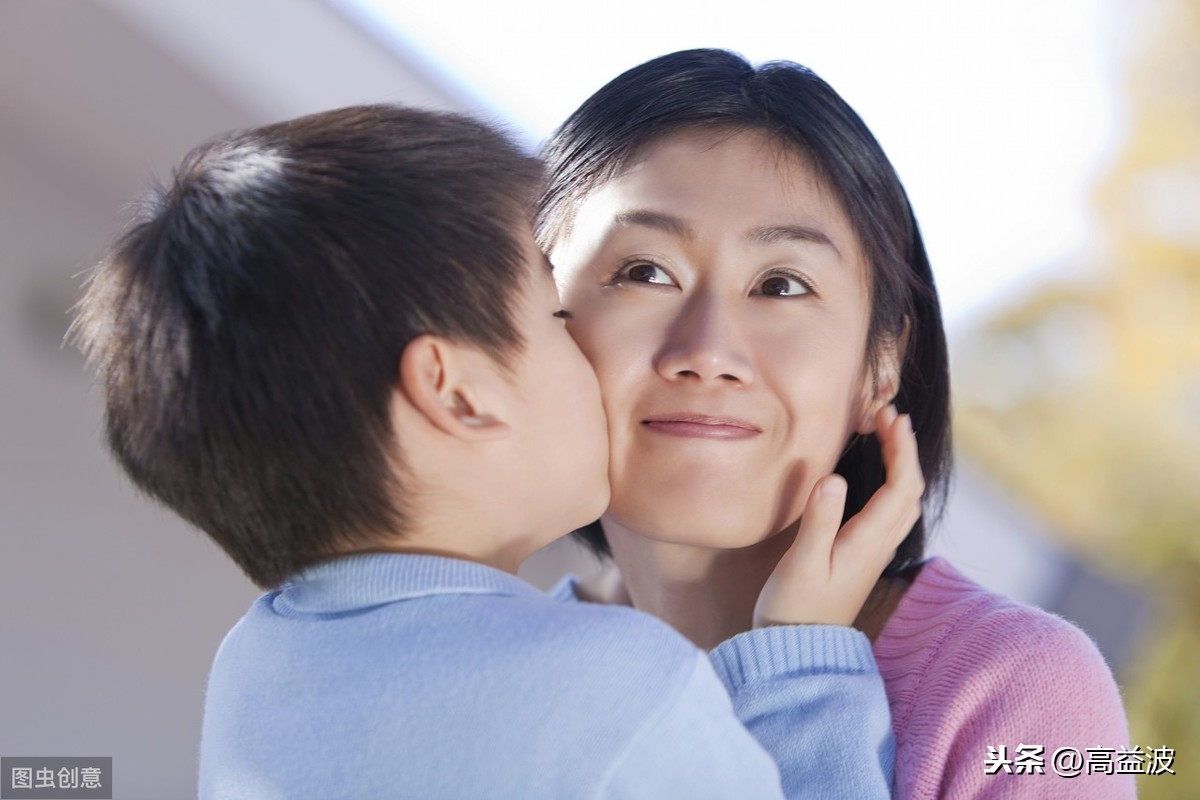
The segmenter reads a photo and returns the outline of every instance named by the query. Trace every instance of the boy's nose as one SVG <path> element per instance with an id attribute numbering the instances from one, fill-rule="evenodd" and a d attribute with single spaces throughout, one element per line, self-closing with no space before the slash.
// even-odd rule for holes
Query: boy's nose
<path id="1" fill-rule="evenodd" d="M 753 381 L 752 362 L 743 345 L 735 312 L 721 299 L 707 295 L 697 295 L 686 302 L 679 314 L 667 328 L 665 340 L 656 356 L 655 370 L 666 380 L 692 380 L 750 385 Z"/>

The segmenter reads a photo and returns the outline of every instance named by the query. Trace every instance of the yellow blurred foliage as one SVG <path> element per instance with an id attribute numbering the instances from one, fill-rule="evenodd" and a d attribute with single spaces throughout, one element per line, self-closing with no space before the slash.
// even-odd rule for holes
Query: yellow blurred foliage
<path id="1" fill-rule="evenodd" d="M 1200 692 L 1194 677 L 1200 669 L 1200 0 L 1166 0 L 1141 6 L 1126 33 L 1127 138 L 1094 197 L 1103 237 L 1100 262 L 1084 265 L 1066 282 L 1041 286 L 1019 304 L 981 325 L 965 343 L 958 363 L 956 432 L 961 448 L 991 476 L 1038 511 L 1067 539 L 1063 544 L 1087 559 L 1148 588 L 1155 594 L 1154 626 L 1140 640 L 1137 662 L 1121 676 L 1134 744 L 1176 749 L 1176 775 L 1142 776 L 1138 792 L 1147 799 L 1194 797 L 1200 782 Z"/>

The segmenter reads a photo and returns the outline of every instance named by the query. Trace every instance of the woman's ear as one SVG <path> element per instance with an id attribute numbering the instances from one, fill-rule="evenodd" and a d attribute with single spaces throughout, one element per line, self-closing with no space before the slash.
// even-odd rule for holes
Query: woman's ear
<path id="1" fill-rule="evenodd" d="M 875 418 L 879 410 L 894 401 L 899 391 L 902 371 L 907 349 L 910 327 L 908 318 L 906 316 L 903 330 L 898 337 L 891 337 L 880 345 L 873 368 L 864 383 L 864 401 L 862 407 L 862 412 L 856 432 L 863 435 L 875 433 Z"/>
<path id="2" fill-rule="evenodd" d="M 405 348 L 400 358 L 398 390 L 412 408 L 437 430 L 463 440 L 480 441 L 503 438 L 511 430 L 501 414 L 504 382 L 498 365 L 488 355 L 469 345 L 453 342 L 442 337 L 426 334 L 413 339 Z"/>

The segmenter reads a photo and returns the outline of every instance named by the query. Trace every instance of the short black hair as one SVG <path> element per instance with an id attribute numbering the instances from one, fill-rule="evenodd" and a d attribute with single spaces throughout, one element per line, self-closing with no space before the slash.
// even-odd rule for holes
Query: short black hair
<path id="1" fill-rule="evenodd" d="M 941 516 L 951 468 L 950 391 L 947 347 L 936 288 L 920 233 L 904 189 L 883 150 L 857 114 L 826 82 L 802 65 L 778 60 L 755 67 L 735 53 L 716 49 L 695 49 L 665 55 L 624 72 L 587 99 L 550 138 L 543 151 L 549 175 L 547 189 L 538 207 L 538 243 L 547 252 L 570 231 L 576 206 L 584 197 L 618 175 L 649 144 L 673 132 L 697 128 L 754 130 L 805 156 L 840 199 L 871 266 L 870 286 L 871 310 L 866 357 L 874 374 L 882 344 L 908 336 L 896 406 L 913 418 L 926 487 L 923 517 L 914 525 L 885 574 L 897 574 L 923 557 L 927 521 Z M 861 510 L 885 479 L 881 452 L 875 437 L 854 437 L 835 469 L 847 479 L 846 519 Z M 612 554 L 598 522 L 576 533 L 599 555 Z"/>
<path id="2" fill-rule="evenodd" d="M 134 223 L 92 275 L 71 334 L 95 368 L 104 394 L 107 444 L 136 485 L 209 534 L 259 586 L 272 587 L 306 566 L 404 528 L 411 512 L 398 491 L 405 464 L 391 456 L 389 403 L 402 351 L 412 339 L 427 332 L 476 345 L 507 366 L 524 345 L 513 318 L 528 268 L 518 226 L 528 227 L 543 177 L 542 166 L 495 129 L 465 116 L 387 105 L 343 108 L 218 137 L 188 154 L 167 186 L 152 191 Z"/>

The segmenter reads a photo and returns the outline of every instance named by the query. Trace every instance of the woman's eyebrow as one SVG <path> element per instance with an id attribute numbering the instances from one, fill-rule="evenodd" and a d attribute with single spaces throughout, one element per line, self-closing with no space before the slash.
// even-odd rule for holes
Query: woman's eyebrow
<path id="1" fill-rule="evenodd" d="M 619 227 L 640 226 L 662 231 L 681 239 L 688 240 L 695 240 L 695 231 L 686 221 L 671 215 L 646 209 L 634 209 L 618 213 L 613 220 L 613 227 Z"/>
<path id="2" fill-rule="evenodd" d="M 818 228 L 802 225 L 774 225 L 754 228 L 747 233 L 746 240 L 753 244 L 768 245 L 776 243 L 795 241 L 815 243 L 828 246 L 840 255 L 838 249 L 829 236 Z"/>

